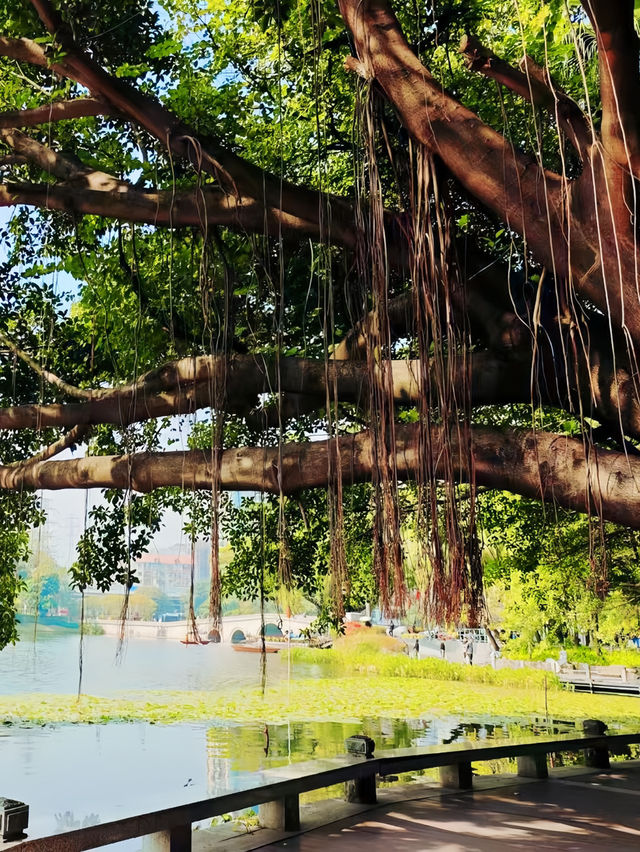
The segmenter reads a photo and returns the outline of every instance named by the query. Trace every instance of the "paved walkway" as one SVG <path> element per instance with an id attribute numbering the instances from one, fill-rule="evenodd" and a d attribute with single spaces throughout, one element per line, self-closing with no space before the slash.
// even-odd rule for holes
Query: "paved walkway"
<path id="1" fill-rule="evenodd" d="M 277 841 L 261 831 L 240 843 L 244 849 L 260 849 L 266 852 L 350 852 L 381 850 L 388 852 L 422 852 L 426 850 L 441 852 L 502 852 L 506 850 L 539 850 L 639 852 L 640 846 L 640 760 L 614 764 L 612 769 L 605 772 L 581 769 L 558 770 L 546 781 L 520 781 L 504 777 L 480 777 L 474 792 L 443 792 L 435 787 L 418 787 L 410 800 L 381 802 L 379 806 L 297 835 L 292 835 Z M 380 798 L 395 799 L 402 791 L 392 788 L 380 792 Z M 238 849 L 236 842 L 217 844 L 216 849 Z M 404 786 L 404 796 L 410 795 L 411 786 Z M 321 814 L 316 813 L 313 822 L 318 823 Z M 340 813 L 337 801 L 335 817 Z"/>

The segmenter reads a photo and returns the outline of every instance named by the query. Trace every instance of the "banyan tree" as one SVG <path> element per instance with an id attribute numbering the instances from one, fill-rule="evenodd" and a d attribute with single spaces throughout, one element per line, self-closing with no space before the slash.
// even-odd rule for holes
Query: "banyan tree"
<path id="1" fill-rule="evenodd" d="M 355 483 L 371 482 L 372 569 L 383 606 L 401 608 L 407 592 L 398 490 L 411 483 L 416 536 L 424 565 L 422 598 L 436 619 L 479 619 L 482 607 L 481 542 L 475 502 L 482 491 L 505 490 L 589 515 L 596 531 L 605 520 L 640 528 L 640 387 L 640 257 L 637 216 L 640 169 L 640 87 L 637 24 L 632 0 L 495 0 L 411 2 L 400 0 L 203 0 L 120 0 L 109 5 L 86 0 L 0 0 L 0 205 L 10 211 L 3 224 L 1 326 L 2 505 L 7 527 L 30 522 L 41 489 L 107 488 L 101 541 L 85 536 L 79 545 L 80 582 L 110 582 L 148 538 L 130 532 L 159 524 L 156 509 L 142 498 L 168 488 L 202 498 L 200 524 L 210 526 L 212 541 L 211 617 L 219 612 L 218 526 L 223 492 L 269 492 L 280 501 L 278 532 L 283 583 L 290 569 L 285 506 L 304 488 L 324 491 L 331 534 L 329 562 L 338 607 L 346 577 L 344 491 Z M 169 440 L 178 414 L 191 424 L 187 444 Z M 119 550 L 108 537 L 115 516 L 130 530 Z M 11 565 L 2 579 L 5 610 L 12 606 Z"/>

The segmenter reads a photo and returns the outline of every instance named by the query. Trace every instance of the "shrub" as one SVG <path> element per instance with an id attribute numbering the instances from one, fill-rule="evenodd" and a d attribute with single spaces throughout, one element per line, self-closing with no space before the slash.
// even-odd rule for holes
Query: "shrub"
<path id="1" fill-rule="evenodd" d="M 624 665 L 630 667 L 640 667 L 640 650 L 631 648 L 625 649 L 614 649 L 596 648 L 585 646 L 565 645 L 568 661 L 572 663 L 584 663 L 603 666 L 612 665 Z M 506 658 L 520 660 L 542 661 L 548 658 L 557 660 L 559 655 L 561 646 L 557 643 L 553 644 L 546 639 L 531 648 L 519 638 L 506 642 L 503 648 L 503 654 Z"/>
<path id="2" fill-rule="evenodd" d="M 347 673 L 353 672 L 372 673 L 387 677 L 418 678 L 440 681 L 450 681 L 486 684 L 507 687 L 544 689 L 545 681 L 549 689 L 560 689 L 561 685 L 556 675 L 544 671 L 525 668 L 495 670 L 489 666 L 470 666 L 431 658 L 416 660 L 404 655 L 384 653 L 361 645 L 345 651 L 344 646 L 328 650 L 304 648 L 292 648 L 291 653 L 293 662 L 325 665 L 334 672 Z"/>

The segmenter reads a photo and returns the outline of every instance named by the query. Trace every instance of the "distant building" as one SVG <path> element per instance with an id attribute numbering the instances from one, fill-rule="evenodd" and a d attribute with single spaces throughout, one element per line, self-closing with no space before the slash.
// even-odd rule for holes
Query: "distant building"
<path id="1" fill-rule="evenodd" d="M 149 553 L 144 555 L 132 565 L 132 569 L 137 577 L 140 585 L 156 587 L 169 596 L 179 596 L 189 590 L 191 581 L 191 555 Z"/>

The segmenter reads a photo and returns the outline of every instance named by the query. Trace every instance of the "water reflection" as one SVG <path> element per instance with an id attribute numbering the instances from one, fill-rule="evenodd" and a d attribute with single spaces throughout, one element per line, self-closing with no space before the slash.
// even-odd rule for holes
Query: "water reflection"
<path id="1" fill-rule="evenodd" d="M 72 811 L 66 811 L 63 813 L 56 813 L 54 816 L 57 831 L 61 832 L 79 828 L 84 828 L 100 824 L 100 818 L 98 814 L 91 813 L 81 819 L 76 819 Z"/>
<path id="2" fill-rule="evenodd" d="M 374 738 L 377 750 L 494 737 L 523 731 L 513 724 L 496 725 L 485 721 L 462 723 L 456 718 L 406 720 L 369 718 L 358 722 L 292 722 L 268 726 L 268 754 L 265 754 L 265 725 L 261 723 L 246 724 L 172 725 L 131 724 L 87 725 L 6 728 L 0 738 L 0 789 L 3 794 L 29 803 L 31 807 L 30 831 L 47 832 L 73 826 L 93 824 L 98 806 L 102 821 L 197 800 L 259 784 L 261 771 L 298 761 L 344 754 L 344 739 L 361 731 Z"/>
<path id="3" fill-rule="evenodd" d="M 333 721 L 293 722 L 265 725 L 212 725 L 206 732 L 207 761 L 210 790 L 218 790 L 229 786 L 231 776 L 247 776 L 263 770 L 304 760 L 332 757 L 345 753 L 344 741 L 358 732 L 374 738 L 377 752 L 393 748 L 403 748 L 521 736 L 532 732 L 531 726 L 507 720 L 499 724 L 486 720 L 462 722 L 456 718 L 425 718 L 409 720 L 370 717 L 358 722 L 337 722 Z M 265 754 L 265 733 L 268 729 L 268 754 Z"/>
<path id="4" fill-rule="evenodd" d="M 118 640 L 115 636 L 84 636 L 83 655 L 83 694 L 106 696 L 125 690 L 160 690 L 201 691 L 239 688 L 245 686 L 259 686 L 264 675 L 270 684 L 287 678 L 287 663 L 277 654 L 266 655 L 263 661 L 266 668 L 262 672 L 260 655 L 238 655 L 228 645 L 186 646 L 177 641 L 168 640 L 128 639 L 124 646 L 122 655 L 117 658 Z M 76 694 L 78 680 L 79 633 L 62 629 L 41 628 L 34 643 L 32 629 L 23 633 L 21 642 L 0 651 L 0 694 L 37 693 Z"/>
<path id="5" fill-rule="evenodd" d="M 343 754 L 345 738 L 360 732 L 374 738 L 377 750 L 518 735 L 523 729 L 511 720 L 491 718 L 462 720 L 458 717 L 432 718 L 427 711 L 423 718 L 412 720 L 373 717 L 343 722 L 327 721 L 234 724 L 225 723 L 154 725 L 145 723 L 96 725 L 22 726 L 0 728 L 0 794 L 24 801 L 30 805 L 30 837 L 182 804 L 260 784 L 260 772 L 288 763 Z M 85 638 L 85 693 L 108 696 L 127 690 L 219 690 L 261 685 L 260 656 L 235 654 L 228 645 L 186 647 L 178 642 L 130 639 L 122 662 L 116 665 L 117 640 L 104 636 Z M 77 684 L 78 634 L 41 634 L 35 644 L 29 640 L 0 652 L 0 693 L 47 692 L 74 694 Z M 290 670 L 279 654 L 265 657 L 268 681 L 286 683 Z M 296 667 L 296 678 L 325 674 L 315 666 Z M 140 849 L 137 841 L 117 848 Z"/>

